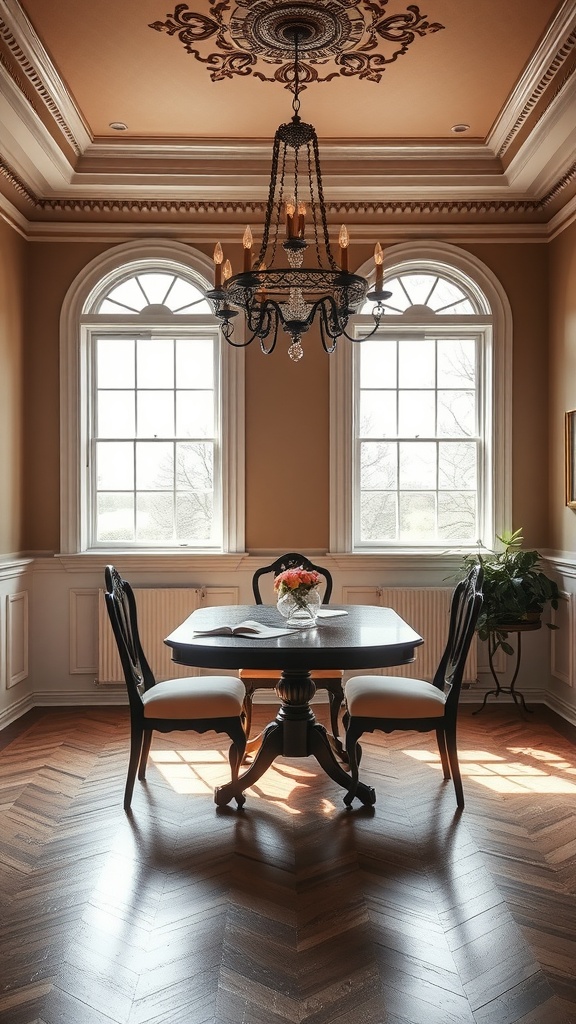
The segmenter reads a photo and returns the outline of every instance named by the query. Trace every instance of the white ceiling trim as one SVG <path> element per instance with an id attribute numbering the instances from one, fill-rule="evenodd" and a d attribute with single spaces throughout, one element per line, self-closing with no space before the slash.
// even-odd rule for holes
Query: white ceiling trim
<path id="1" fill-rule="evenodd" d="M 96 141 L 90 144 L 83 156 L 82 164 L 96 161 L 109 162 L 121 157 L 138 161 L 205 161 L 210 158 L 237 163 L 241 151 L 241 159 L 265 162 L 269 165 L 272 153 L 272 138 L 267 140 L 245 139 L 240 143 L 237 139 L 210 139 L 162 143 L 160 148 L 157 141 L 143 142 L 127 139 Z M 355 140 L 348 142 L 319 139 L 320 160 L 349 160 L 352 154 L 361 161 L 391 162 L 418 159 L 430 161 L 437 160 L 453 163 L 468 161 L 496 162 L 497 158 L 482 142 L 449 141 L 430 144 L 407 141 L 402 144 L 371 140 Z"/>
<path id="2" fill-rule="evenodd" d="M 487 138 L 487 146 L 495 153 L 500 154 L 509 143 L 514 132 L 531 108 L 538 97 L 541 86 L 555 74 L 572 47 L 566 43 L 576 28 L 576 11 L 574 0 L 565 0 L 549 25 L 540 44 L 509 97 Z M 567 49 L 566 56 L 560 54 L 564 45 Z"/>
<path id="3" fill-rule="evenodd" d="M 1 63 L 0 65 L 0 151 L 13 170 L 33 192 L 42 195 L 56 192 L 69 184 L 71 169 L 70 164 L 45 128 L 37 114 Z"/>
<path id="4" fill-rule="evenodd" d="M 511 188 L 532 197 L 545 196 L 573 162 L 576 152 L 576 76 L 572 76 L 570 82 L 555 98 L 546 111 L 546 115 L 539 120 L 532 130 L 525 144 L 511 162 L 507 170 Z"/>
<path id="5" fill-rule="evenodd" d="M 5 86 L 0 102 L 0 133 L 3 156 L 27 187 L 40 198 L 122 197 L 126 195 L 197 200 L 216 197 L 224 201 L 266 199 L 269 183 L 270 143 L 249 143 L 239 151 L 238 142 L 160 147 L 144 146 L 120 148 L 89 146 L 86 170 L 75 170 L 0 64 L 0 78 Z M 573 114 L 574 95 L 572 89 L 553 104 L 554 117 L 540 123 L 534 138 L 519 152 L 506 173 L 490 151 L 476 144 L 463 147 L 437 146 L 406 146 L 321 144 L 320 150 L 326 189 L 333 198 L 381 199 L 384 189 L 390 198 L 477 198 L 538 199 L 566 171 L 573 148 L 571 137 L 576 135 Z M 119 155 L 136 157 L 132 170 L 121 173 L 106 169 Z M 353 158 L 355 170 L 344 173 L 337 170 Z M 174 164 L 186 164 L 186 172 L 175 172 Z M 406 174 L 406 165 L 411 165 L 411 174 Z M 210 160 L 210 173 L 205 171 Z"/>
<path id="6" fill-rule="evenodd" d="M 559 234 L 576 221 L 576 195 L 563 207 L 561 211 L 552 218 L 548 224 L 548 235 L 550 240 L 556 238 Z"/>
<path id="7" fill-rule="evenodd" d="M 0 136 L 4 161 L 39 200 L 73 202 L 81 209 L 82 200 L 124 201 L 130 198 L 154 202 L 216 201 L 220 203 L 265 200 L 268 190 L 271 140 L 248 140 L 239 147 L 238 140 L 210 140 L 176 143 L 93 142 L 73 100 L 17 0 L 0 0 L 0 13 L 14 41 L 13 52 L 20 51 L 20 65 L 53 115 L 55 105 L 81 148 L 79 167 L 76 171 L 7 70 L 0 64 Z M 576 149 L 576 129 L 573 112 L 576 106 L 576 75 L 557 95 L 506 172 L 496 154 L 512 122 L 542 80 L 559 49 L 559 42 L 576 24 L 575 0 L 565 1 L 510 100 L 488 145 L 457 140 L 432 145 L 413 143 L 387 145 L 369 140 L 347 143 L 319 142 L 327 199 L 335 203 L 351 200 L 377 203 L 394 202 L 536 202 L 554 188 L 570 166 Z M 131 169 L 121 174 L 108 169 L 120 157 Z M 179 163 L 187 166 L 181 173 L 173 173 Z M 69 136 L 55 119 L 69 143 Z"/>
<path id="8" fill-rule="evenodd" d="M 26 233 L 27 240 L 34 242 L 72 241 L 111 241 L 123 242 L 135 238 L 166 238 L 168 230 L 170 237 L 192 244 L 206 244 L 213 248 L 215 238 L 226 244 L 240 244 L 244 226 L 236 222 L 213 220 L 201 223 L 181 221 L 170 225 L 168 229 L 165 223 L 154 224 L 138 222 L 88 224 L 84 222 L 28 222 Z M 381 243 L 387 246 L 407 239 L 440 238 L 457 242 L 482 243 L 501 242 L 546 243 L 549 239 L 549 228 L 548 224 L 504 223 L 492 224 L 481 220 L 477 225 L 449 223 L 428 225 L 421 221 L 416 224 L 386 224 L 371 220 L 370 222 L 356 223 L 350 226 L 352 253 L 356 244 L 366 243 L 373 244 L 376 230 Z M 259 238 L 259 228 L 253 224 L 255 238 Z M 333 235 L 340 225 L 334 224 Z"/>
<path id="9" fill-rule="evenodd" d="M 4 195 L 0 192 L 0 217 L 20 234 L 25 238 L 29 239 L 30 223 Z"/>
<path id="10" fill-rule="evenodd" d="M 83 152 L 91 140 L 91 136 L 68 90 L 18 0 L 0 0 L 0 16 L 14 39 L 12 45 L 4 32 L 3 35 L 24 72 L 36 88 L 41 87 L 40 95 L 54 117 L 54 105 L 61 116 L 53 118 L 69 144 L 79 152 Z M 14 44 L 18 47 L 20 54 L 16 51 Z"/>

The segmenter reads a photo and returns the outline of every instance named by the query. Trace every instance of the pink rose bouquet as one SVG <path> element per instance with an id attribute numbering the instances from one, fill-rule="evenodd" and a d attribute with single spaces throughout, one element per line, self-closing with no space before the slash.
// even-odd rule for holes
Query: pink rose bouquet
<path id="1" fill-rule="evenodd" d="M 321 583 L 321 577 L 319 573 L 314 570 L 309 571 L 301 567 L 286 570 L 276 576 L 274 583 L 274 589 L 280 598 L 286 594 L 290 594 L 301 607 L 305 605 L 306 596 Z"/>

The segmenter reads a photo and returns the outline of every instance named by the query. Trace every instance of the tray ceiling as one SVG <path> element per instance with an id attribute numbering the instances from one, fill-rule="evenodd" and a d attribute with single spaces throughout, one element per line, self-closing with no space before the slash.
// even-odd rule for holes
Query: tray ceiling
<path id="1" fill-rule="evenodd" d="M 97 5 L 77 0 L 0 0 L 0 192 L 29 221 L 94 216 L 124 216 L 131 199 L 136 214 L 146 203 L 159 214 L 186 211 L 186 203 L 210 215 L 223 204 L 258 207 L 266 197 L 272 136 L 278 124 L 291 117 L 290 52 L 273 47 L 287 17 L 307 18 L 317 34 L 301 52 L 309 82 L 301 95 L 301 114 L 318 132 L 328 202 L 398 216 L 428 210 L 429 217 L 485 211 L 492 217 L 546 223 L 572 203 L 576 186 L 576 1 L 541 0 L 483 0 L 482 4 L 456 4 L 451 0 L 428 0 L 422 7 L 391 0 L 376 3 L 329 0 L 285 4 L 284 0 L 193 1 L 172 6 L 161 0 L 101 0 Z M 470 126 L 458 134 L 452 130 L 457 124 Z"/>

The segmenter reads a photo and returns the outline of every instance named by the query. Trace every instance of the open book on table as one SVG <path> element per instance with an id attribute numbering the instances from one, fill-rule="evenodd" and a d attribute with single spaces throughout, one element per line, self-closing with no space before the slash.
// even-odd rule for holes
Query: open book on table
<path id="1" fill-rule="evenodd" d="M 236 625 L 223 624 L 206 629 L 194 629 L 194 635 L 199 637 L 204 636 L 229 636 L 251 638 L 262 638 L 282 636 L 296 632 L 292 629 L 265 625 L 254 620 L 246 620 Z"/>

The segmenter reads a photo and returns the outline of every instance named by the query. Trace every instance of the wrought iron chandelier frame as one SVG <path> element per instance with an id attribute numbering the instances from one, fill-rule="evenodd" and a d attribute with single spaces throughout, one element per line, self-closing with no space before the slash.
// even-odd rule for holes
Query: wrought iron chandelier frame
<path id="1" fill-rule="evenodd" d="M 343 226 L 340 235 L 340 266 L 336 263 L 330 243 L 316 130 L 300 118 L 299 43 L 307 36 L 306 24 L 296 23 L 285 27 L 284 34 L 294 45 L 293 115 L 290 122 L 280 125 L 274 136 L 269 190 L 261 246 L 255 259 L 252 254 L 252 237 L 249 227 L 244 235 L 244 271 L 229 277 L 222 269 L 223 255 L 217 245 L 215 287 L 207 293 L 221 322 L 221 331 L 227 342 L 235 347 L 246 347 L 259 338 L 262 353 L 270 354 L 275 350 L 280 329 L 292 339 L 287 353 L 295 361 L 303 357 L 302 338 L 317 320 L 324 351 L 332 354 L 340 337 L 344 335 L 351 341 L 360 341 L 346 332 L 349 318 L 367 297 L 373 300 L 374 328 L 363 340 L 377 332 L 384 310 L 383 302 L 391 295 L 382 288 L 382 258 L 380 246 L 376 247 L 377 276 L 375 288 L 369 293 L 366 278 L 348 271 L 348 233 Z M 244 315 L 249 336 L 241 341 L 234 338 L 234 319 L 241 311 Z M 306 253 L 313 248 L 305 237 L 306 219 L 311 225 L 316 266 L 304 266 Z M 274 266 L 279 246 L 285 251 L 289 267 Z M 306 184 L 306 202 L 302 201 L 301 172 L 303 165 Z M 293 190 L 287 191 L 285 182 L 291 173 Z M 280 243 L 281 224 L 286 229 L 286 239 Z"/>

